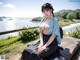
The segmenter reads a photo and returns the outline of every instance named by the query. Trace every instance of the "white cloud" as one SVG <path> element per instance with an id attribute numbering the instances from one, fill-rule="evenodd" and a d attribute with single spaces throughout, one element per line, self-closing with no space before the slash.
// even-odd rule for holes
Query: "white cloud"
<path id="1" fill-rule="evenodd" d="M 6 7 L 10 8 L 14 8 L 16 7 L 12 4 L 8 3 L 3 5 Z"/>
<path id="2" fill-rule="evenodd" d="M 4 3 L 0 2 L 1 5 Z"/>

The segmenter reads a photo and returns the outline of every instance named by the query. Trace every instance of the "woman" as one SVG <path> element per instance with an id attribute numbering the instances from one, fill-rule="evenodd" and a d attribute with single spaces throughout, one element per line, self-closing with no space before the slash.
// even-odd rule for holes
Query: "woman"
<path id="1" fill-rule="evenodd" d="M 39 28 L 40 28 L 40 43 L 38 47 L 38 52 L 39 56 L 43 58 L 45 60 L 45 56 L 46 58 L 53 53 L 55 54 L 54 51 L 55 53 L 58 49 L 58 44 L 62 43 L 61 42 L 60 33 L 58 21 L 54 16 L 53 10 L 54 12 L 53 6 L 49 3 L 45 3 L 44 5 L 43 3 L 41 10 L 44 16 L 45 17 L 41 20 L 41 24 Z"/>

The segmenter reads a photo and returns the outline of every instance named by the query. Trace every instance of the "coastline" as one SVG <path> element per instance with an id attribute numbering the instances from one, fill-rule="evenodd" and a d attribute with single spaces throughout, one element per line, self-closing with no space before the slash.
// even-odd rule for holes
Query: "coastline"
<path id="1" fill-rule="evenodd" d="M 73 24 L 72 24 L 65 26 L 62 27 L 64 34 L 69 34 L 67 33 L 72 32 L 76 30 L 77 27 L 79 31 L 80 29 L 80 23 L 75 23 Z"/>
<path id="2" fill-rule="evenodd" d="M 75 23 L 65 26 L 62 27 L 63 29 L 67 29 L 73 27 L 80 26 L 80 23 Z"/>

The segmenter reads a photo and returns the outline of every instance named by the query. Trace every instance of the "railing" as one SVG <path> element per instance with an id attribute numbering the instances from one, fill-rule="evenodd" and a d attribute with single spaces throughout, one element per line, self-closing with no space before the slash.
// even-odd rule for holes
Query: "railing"
<path id="1" fill-rule="evenodd" d="M 24 30 L 22 29 L 18 29 L 9 31 L 0 32 L 0 36 L 1 35 L 14 32 L 21 30 Z"/>
<path id="2" fill-rule="evenodd" d="M 17 29 L 8 31 L 0 32 L 0 36 L 1 35 L 9 33 L 15 32 L 23 30 L 26 30 L 22 28 L 23 29 Z M 35 28 L 39 28 L 37 27 L 32 27 Z"/>

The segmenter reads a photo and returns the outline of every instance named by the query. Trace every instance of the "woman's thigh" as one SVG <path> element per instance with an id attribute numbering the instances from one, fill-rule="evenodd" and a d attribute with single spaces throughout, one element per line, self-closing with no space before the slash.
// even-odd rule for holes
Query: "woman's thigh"
<path id="1" fill-rule="evenodd" d="M 53 47 L 47 47 L 46 49 L 39 53 L 39 56 L 42 57 L 46 57 L 50 55 L 55 52 L 58 48 L 57 46 Z"/>

